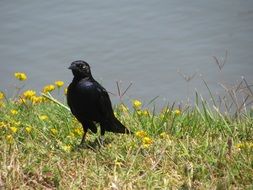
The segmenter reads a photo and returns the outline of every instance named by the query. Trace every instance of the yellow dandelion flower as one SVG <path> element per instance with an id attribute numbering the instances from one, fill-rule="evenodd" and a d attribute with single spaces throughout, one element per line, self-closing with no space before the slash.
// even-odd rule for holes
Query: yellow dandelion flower
<path id="1" fill-rule="evenodd" d="M 62 81 L 55 81 L 55 85 L 59 88 L 63 86 L 64 84 L 64 82 Z"/>
<path id="2" fill-rule="evenodd" d="M 239 149 L 246 148 L 244 149 L 249 149 L 253 148 L 253 142 L 243 142 L 241 143 L 237 143 L 235 146 Z"/>
<path id="3" fill-rule="evenodd" d="M 83 135 L 83 129 L 80 127 L 76 127 L 74 130 L 74 132 L 80 136 Z"/>
<path id="4" fill-rule="evenodd" d="M 32 127 L 30 126 L 28 127 L 25 128 L 25 129 L 27 133 L 30 133 L 32 129 Z"/>
<path id="5" fill-rule="evenodd" d="M 142 140 L 143 144 L 152 144 L 153 143 L 152 139 L 148 137 L 144 137 Z"/>
<path id="6" fill-rule="evenodd" d="M 133 100 L 132 102 L 133 108 L 139 110 L 137 109 L 141 109 L 142 103 L 141 101 L 137 100 Z"/>
<path id="7" fill-rule="evenodd" d="M 149 115 L 149 111 L 147 110 L 143 110 L 142 115 L 144 116 L 148 116 Z"/>
<path id="8" fill-rule="evenodd" d="M 137 110 L 136 113 L 140 116 L 148 116 L 149 115 L 149 111 L 147 110 Z"/>
<path id="9" fill-rule="evenodd" d="M 72 146 L 70 145 L 63 145 L 62 148 L 65 152 L 70 152 L 72 148 Z"/>
<path id="10" fill-rule="evenodd" d="M 0 125 L 0 129 L 3 128 L 7 127 L 6 126 L 5 122 L 2 122 L 1 120 Z"/>
<path id="11" fill-rule="evenodd" d="M 175 115 L 180 115 L 181 113 L 182 112 L 178 109 L 177 109 L 174 111 Z"/>
<path id="12" fill-rule="evenodd" d="M 55 86 L 51 84 L 50 85 L 46 85 L 43 89 L 44 94 L 45 93 L 53 91 L 55 88 Z"/>
<path id="13" fill-rule="evenodd" d="M 10 111 L 12 115 L 17 115 L 18 113 L 18 111 L 14 109 L 10 110 Z"/>
<path id="14" fill-rule="evenodd" d="M 50 130 L 54 135 L 58 133 L 58 130 L 54 128 L 51 128 Z"/>
<path id="15" fill-rule="evenodd" d="M 5 97 L 3 92 L 0 92 L 0 100 L 4 98 Z"/>
<path id="16" fill-rule="evenodd" d="M 7 134 L 6 139 L 8 143 L 13 143 L 14 139 L 12 135 L 8 135 Z"/>
<path id="17" fill-rule="evenodd" d="M 14 133 L 16 133 L 18 129 L 17 127 L 10 127 L 10 130 Z"/>
<path id="18" fill-rule="evenodd" d="M 141 138 L 142 138 L 146 136 L 147 136 L 146 132 L 142 130 L 138 131 L 134 134 L 138 137 Z"/>
<path id="19" fill-rule="evenodd" d="M 237 143 L 235 146 L 239 149 L 243 147 L 243 144 L 241 143 Z"/>
<path id="20" fill-rule="evenodd" d="M 48 120 L 48 116 L 44 115 L 40 115 L 39 118 L 40 120 L 45 121 L 43 120 Z"/>
<path id="21" fill-rule="evenodd" d="M 32 90 L 28 90 L 23 93 L 24 98 L 29 99 L 30 99 L 36 95 L 36 92 Z"/>
<path id="22" fill-rule="evenodd" d="M 27 77 L 25 73 L 17 72 L 15 73 L 14 74 L 14 75 L 18 80 L 23 81 L 27 79 Z"/>
<path id="23" fill-rule="evenodd" d="M 43 97 L 39 96 L 34 96 L 30 98 L 32 99 L 31 100 L 33 104 L 38 104 L 42 102 L 43 102 Z"/>

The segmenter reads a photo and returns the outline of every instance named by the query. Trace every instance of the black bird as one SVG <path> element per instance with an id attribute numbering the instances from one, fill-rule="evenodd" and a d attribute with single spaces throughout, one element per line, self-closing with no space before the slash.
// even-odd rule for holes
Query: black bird
<path id="1" fill-rule="evenodd" d="M 95 123 L 99 123 L 101 130 L 101 137 L 105 134 L 105 130 L 106 131 L 117 133 L 133 133 L 123 125 L 114 115 L 111 103 L 109 96 L 107 92 L 92 76 L 89 64 L 82 60 L 78 60 L 71 63 L 69 69 L 71 69 L 74 77 L 71 83 L 68 88 L 67 93 L 67 102 L 70 108 L 72 113 L 82 125 L 84 133 L 82 139 L 81 144 L 85 143 L 85 136 L 89 128 L 93 133 L 97 133 L 97 128 Z"/>

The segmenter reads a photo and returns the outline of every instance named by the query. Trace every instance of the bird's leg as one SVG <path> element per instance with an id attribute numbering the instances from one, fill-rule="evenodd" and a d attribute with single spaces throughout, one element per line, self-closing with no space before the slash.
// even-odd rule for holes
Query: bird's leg
<path id="1" fill-rule="evenodd" d="M 100 145 L 103 146 L 104 144 L 104 137 L 105 131 L 102 127 L 101 129 L 101 134 L 99 138 L 98 139 Z"/>
<path id="2" fill-rule="evenodd" d="M 83 128 L 83 133 L 84 131 L 83 135 L 82 140 L 80 144 L 80 145 L 84 145 L 85 141 L 85 137 L 86 137 L 87 130 Z"/>

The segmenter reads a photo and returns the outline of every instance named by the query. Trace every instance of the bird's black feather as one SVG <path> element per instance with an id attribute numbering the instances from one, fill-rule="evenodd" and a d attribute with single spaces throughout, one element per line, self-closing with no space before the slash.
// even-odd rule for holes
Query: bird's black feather
<path id="1" fill-rule="evenodd" d="M 72 70 L 74 76 L 73 80 L 69 86 L 67 92 L 67 102 L 70 108 L 72 113 L 82 125 L 84 130 L 84 135 L 82 140 L 82 144 L 84 141 L 86 132 L 89 129 L 96 134 L 97 130 L 95 123 L 99 123 L 101 128 L 101 135 L 104 135 L 105 131 L 117 133 L 133 133 L 123 125 L 114 115 L 113 110 L 109 96 L 106 90 L 93 78 L 91 74 L 90 67 L 87 62 L 81 61 L 74 61 L 69 68 Z"/>

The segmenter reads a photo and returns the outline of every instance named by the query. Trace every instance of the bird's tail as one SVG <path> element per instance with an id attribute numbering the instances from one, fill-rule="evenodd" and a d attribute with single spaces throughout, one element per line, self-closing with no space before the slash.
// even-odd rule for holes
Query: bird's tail
<path id="1" fill-rule="evenodd" d="M 122 133 L 129 134 L 133 134 L 133 132 L 132 132 L 127 128 L 115 117 L 113 117 L 112 126 L 111 125 L 109 129 L 106 130 L 108 131 L 116 133 Z"/>

